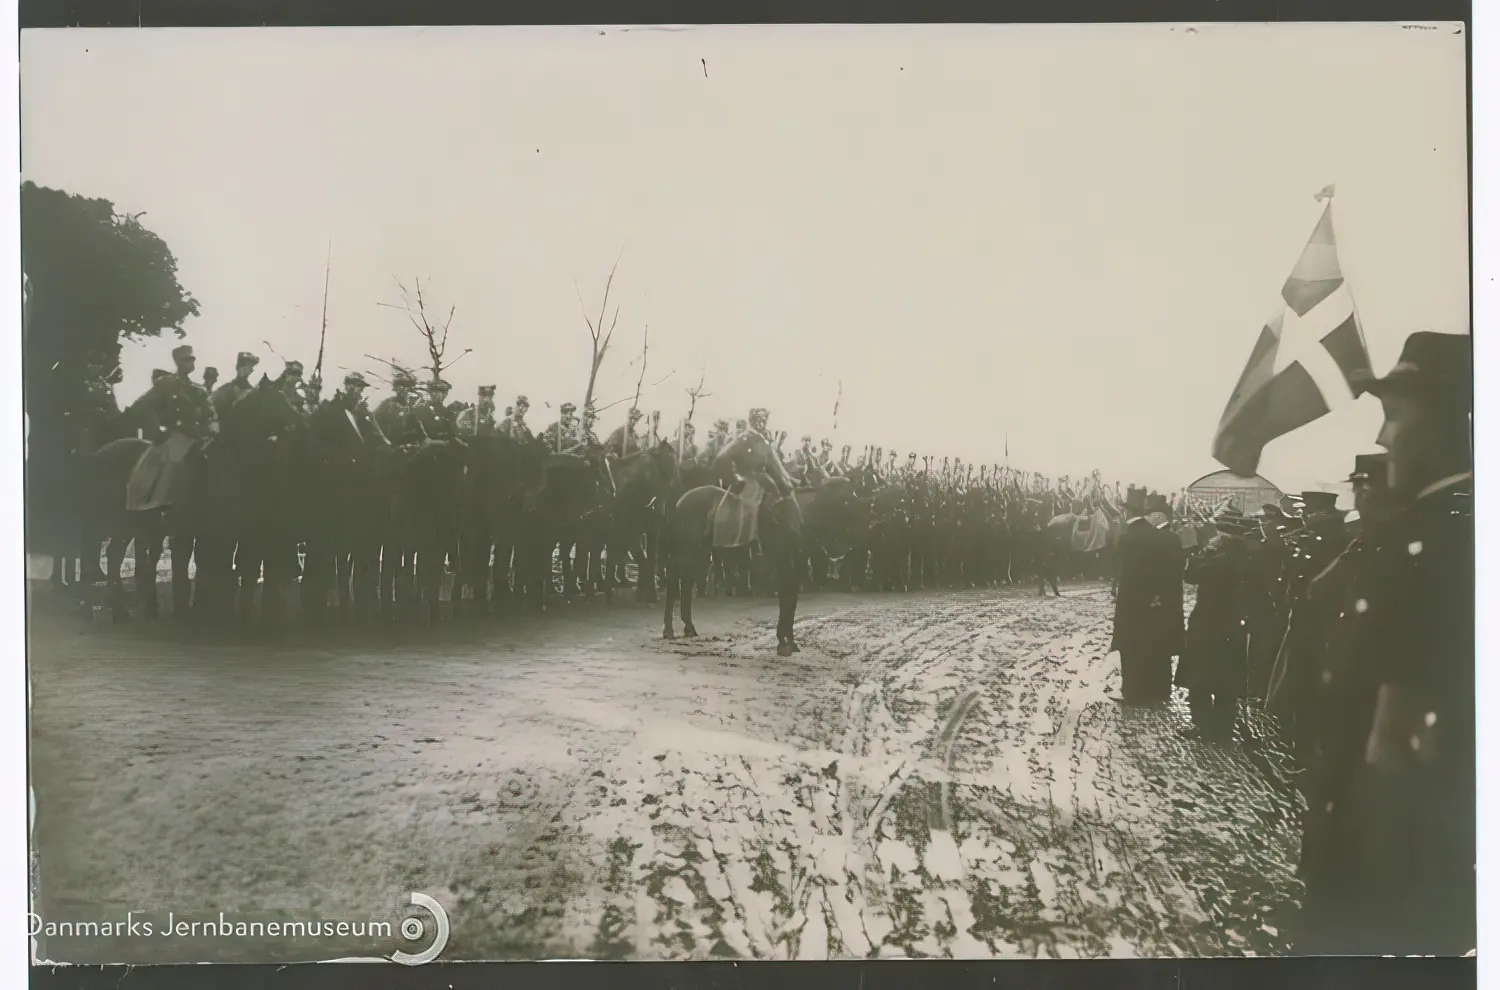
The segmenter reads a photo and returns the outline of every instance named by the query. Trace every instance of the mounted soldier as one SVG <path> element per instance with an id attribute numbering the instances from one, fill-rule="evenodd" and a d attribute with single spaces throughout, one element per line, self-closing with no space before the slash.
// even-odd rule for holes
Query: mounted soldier
<path id="1" fill-rule="evenodd" d="M 450 441 L 459 437 L 455 413 L 446 403 L 450 388 L 448 383 L 440 379 L 434 379 L 427 384 L 427 400 L 418 404 L 413 418 L 425 439 Z"/>
<path id="2" fill-rule="evenodd" d="M 495 410 L 496 385 L 481 385 L 478 390 L 478 406 L 468 407 L 458 414 L 457 424 L 460 434 L 464 436 L 487 436 L 496 433 Z"/>
<path id="3" fill-rule="evenodd" d="M 716 456 L 712 467 L 713 477 L 727 490 L 715 514 L 713 546 L 717 548 L 746 547 L 758 539 L 758 515 L 762 500 L 768 491 L 775 497 L 790 495 L 795 486 L 765 432 L 769 413 L 762 407 L 751 410 L 747 430 Z"/>
<path id="4" fill-rule="evenodd" d="M 518 442 L 524 442 L 533 438 L 531 432 L 525 421 L 525 417 L 529 409 L 529 399 L 524 395 L 518 395 L 512 408 L 507 411 L 507 415 L 498 428 L 499 433 Z"/>
<path id="5" fill-rule="evenodd" d="M 217 432 L 217 423 L 207 393 L 190 379 L 196 360 L 191 345 L 181 345 L 171 352 L 177 372 L 163 375 L 142 401 L 165 433 L 140 457 L 127 484 L 126 509 L 132 511 L 147 511 L 168 507 L 175 501 L 182 463 L 193 448 Z"/>
<path id="6" fill-rule="evenodd" d="M 544 430 L 541 435 L 549 451 L 555 453 L 566 452 L 579 443 L 581 430 L 577 415 L 577 405 L 572 402 L 564 402 L 559 408 L 559 419 Z"/>
<path id="7" fill-rule="evenodd" d="M 258 365 L 260 359 L 250 352 L 242 351 L 237 356 L 235 369 L 236 377 L 211 392 L 212 402 L 217 418 L 222 421 L 232 406 L 251 392 L 254 386 L 250 383 L 250 377 Z"/>
<path id="8" fill-rule="evenodd" d="M 618 457 L 622 457 L 642 449 L 643 443 L 635 428 L 644 416 L 639 409 L 632 407 L 629 411 L 626 423 L 614 429 L 609 435 L 604 444 L 606 451 Z"/>
<path id="9" fill-rule="evenodd" d="M 352 427 L 363 442 L 386 445 L 390 442 L 369 410 L 364 393 L 369 384 L 360 372 L 351 372 L 344 377 L 342 389 L 336 392 L 329 402 L 344 411 Z"/>
<path id="10" fill-rule="evenodd" d="M 277 385 L 294 409 L 305 418 L 311 411 L 306 384 L 303 377 L 304 368 L 301 362 L 296 360 L 287 360 L 282 373 L 277 380 Z"/>
<path id="11" fill-rule="evenodd" d="M 417 378 L 409 369 L 395 367 L 392 377 L 393 395 L 382 401 L 375 409 L 373 417 L 383 433 L 393 444 L 406 445 L 420 441 L 423 435 L 413 419 L 414 406 L 416 401 Z"/>
<path id="12" fill-rule="evenodd" d="M 684 464 L 693 463 L 698 460 L 699 452 L 695 440 L 695 428 L 691 421 L 684 421 L 680 427 L 680 454 L 679 461 Z"/>

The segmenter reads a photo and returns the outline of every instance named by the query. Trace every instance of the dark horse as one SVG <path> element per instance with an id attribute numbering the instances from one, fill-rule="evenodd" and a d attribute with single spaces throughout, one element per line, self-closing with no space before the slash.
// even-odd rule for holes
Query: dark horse
<path id="1" fill-rule="evenodd" d="M 88 456 L 90 477 L 98 493 L 89 509 L 90 523 L 110 536 L 108 559 L 112 612 L 117 621 L 125 617 L 119 571 L 127 543 L 136 541 L 136 588 L 148 617 L 156 615 L 156 570 L 165 536 L 171 536 L 173 613 L 182 619 L 191 609 L 211 614 L 233 611 L 234 567 L 245 587 L 241 589 L 241 619 L 249 619 L 262 562 L 267 563 L 267 595 L 277 596 L 276 582 L 289 576 L 286 564 L 295 562 L 295 538 L 289 521 L 295 494 L 303 422 L 280 391 L 264 378 L 259 386 L 232 408 L 216 438 L 191 452 L 183 464 L 174 503 L 163 511 L 126 512 L 125 495 L 130 476 L 149 443 L 129 438 L 110 442 Z M 188 562 L 197 556 L 197 596 L 193 594 Z"/>
<path id="2" fill-rule="evenodd" d="M 777 628 L 778 656 L 787 656 L 800 651 L 795 639 L 794 622 L 806 557 L 809 521 L 820 519 L 829 505 L 850 503 L 853 492 L 845 485 L 799 490 L 785 496 L 768 490 L 760 505 L 757 522 L 762 546 L 776 573 L 779 610 Z M 687 491 L 677 502 L 671 517 L 664 554 L 668 560 L 663 622 L 663 638 L 673 639 L 673 603 L 680 598 L 685 637 L 698 635 L 692 621 L 692 593 L 694 583 L 706 573 L 713 544 L 714 516 L 729 489 L 710 484 Z M 732 472 L 742 477 L 767 476 L 785 490 L 791 488 L 783 466 L 764 440 L 752 434 L 733 443 L 715 462 L 716 473 L 721 479 Z"/>

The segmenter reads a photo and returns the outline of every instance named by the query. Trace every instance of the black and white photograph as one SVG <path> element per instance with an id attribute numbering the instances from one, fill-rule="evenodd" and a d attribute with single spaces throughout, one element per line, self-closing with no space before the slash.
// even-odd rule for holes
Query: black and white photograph
<path id="1" fill-rule="evenodd" d="M 1149 958 L 1473 954 L 1476 949 L 1476 618 L 1467 27 L 1434 23 L 29 29 L 20 33 L 20 218 L 31 961 L 37 964 Z"/>

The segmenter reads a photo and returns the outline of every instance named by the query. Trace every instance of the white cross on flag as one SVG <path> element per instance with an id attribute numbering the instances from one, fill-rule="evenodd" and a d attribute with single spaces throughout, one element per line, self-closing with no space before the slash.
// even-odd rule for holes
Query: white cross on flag
<path id="1" fill-rule="evenodd" d="M 1355 399 L 1350 383 L 1355 372 L 1372 370 L 1367 348 L 1352 298 L 1339 265 L 1331 215 L 1331 186 L 1317 197 L 1330 200 L 1283 289 L 1280 311 L 1264 326 L 1219 423 L 1213 442 L 1212 457 L 1238 475 L 1251 476 L 1256 472 L 1264 445 L 1327 414 L 1331 409 Z"/>

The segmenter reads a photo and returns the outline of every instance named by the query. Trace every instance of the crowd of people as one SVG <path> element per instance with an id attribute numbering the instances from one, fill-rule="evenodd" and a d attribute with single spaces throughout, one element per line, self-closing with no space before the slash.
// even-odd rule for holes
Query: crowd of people
<path id="1" fill-rule="evenodd" d="M 1126 525 L 1118 540 L 1118 582 L 1113 647 L 1119 649 L 1125 705 L 1165 702 L 1174 682 L 1187 690 L 1196 733 L 1211 741 L 1229 741 L 1240 704 L 1248 696 L 1264 697 L 1295 744 L 1299 782 L 1307 807 L 1300 871 L 1307 888 L 1297 950 L 1310 954 L 1463 954 L 1475 949 L 1475 565 L 1472 493 L 1472 370 L 1468 337 L 1419 332 L 1410 337 L 1392 373 L 1359 384 L 1382 401 L 1386 419 L 1377 441 L 1385 453 L 1354 458 L 1355 520 L 1346 519 L 1332 497 L 1310 492 L 1295 517 L 1274 503 L 1249 517 L 1231 509 L 1216 514 L 1208 540 L 1191 550 L 1147 521 L 1141 492 L 1129 492 Z M 1184 624 L 1184 581 L 1196 586 L 1196 600 Z"/>
<path id="2" fill-rule="evenodd" d="M 1119 651 L 1124 705 L 1162 705 L 1177 687 L 1187 692 L 1195 734 L 1211 744 L 1231 744 L 1243 706 L 1258 702 L 1272 710 L 1294 748 L 1307 812 L 1300 868 L 1307 889 L 1298 949 L 1308 953 L 1464 953 L 1474 948 L 1474 563 L 1471 442 L 1472 370 L 1467 337 L 1417 332 L 1409 338 L 1394 371 L 1359 383 L 1383 403 L 1382 452 L 1352 458 L 1355 511 L 1340 511 L 1335 495 L 1310 491 L 1251 513 L 1104 483 L 1097 474 L 1079 481 L 868 447 L 859 455 L 808 434 L 787 454 L 785 431 L 773 432 L 765 408 L 735 423 L 717 419 L 699 444 L 691 416 L 663 432 L 660 417 L 635 408 L 601 441 L 592 404 L 562 403 L 557 420 L 534 432 L 524 394 L 499 413 L 493 386 L 480 387 L 475 403 L 450 402 L 448 385 L 393 365 L 390 396 L 369 409 L 367 375 L 352 372 L 326 401 L 298 361 L 287 361 L 275 379 L 252 383 L 260 359 L 242 351 L 232 379 L 220 384 L 212 367 L 195 383 L 196 356 L 187 344 L 175 350 L 176 371 L 157 374 L 150 390 L 122 414 L 113 404 L 113 380 L 101 370 L 86 417 L 133 424 L 166 468 L 212 437 L 235 405 L 257 388 L 274 387 L 304 417 L 326 405 L 343 411 L 362 439 L 401 449 L 503 436 L 565 455 L 584 451 L 620 459 L 648 450 L 670 450 L 684 480 L 746 434 L 764 436 L 794 483 L 812 487 L 845 478 L 870 505 L 868 540 L 850 540 L 840 560 L 812 552 L 808 579 L 888 590 L 1035 582 L 1040 594 L 1057 593 L 1060 576 L 1110 577 L 1116 599 L 1112 649 Z M 171 504 L 171 487 L 157 471 L 151 490 L 131 493 L 132 508 Z M 494 595 L 520 594 L 496 562 Z M 1197 589 L 1188 615 L 1186 585 Z"/>

